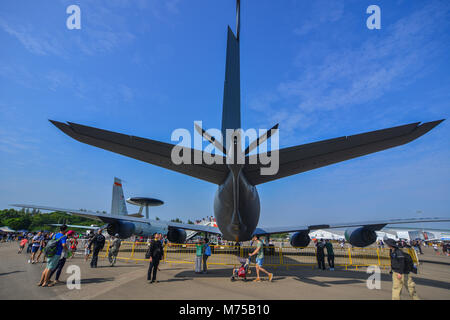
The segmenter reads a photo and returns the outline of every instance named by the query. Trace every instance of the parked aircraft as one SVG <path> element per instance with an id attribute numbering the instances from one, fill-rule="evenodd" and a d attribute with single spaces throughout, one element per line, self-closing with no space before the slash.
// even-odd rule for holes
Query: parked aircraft
<path id="1" fill-rule="evenodd" d="M 187 237 L 186 230 L 192 230 L 197 232 L 214 233 L 218 232 L 217 228 L 201 225 L 195 225 L 178 223 L 159 220 L 153 220 L 146 218 L 141 218 L 135 217 L 135 213 L 129 216 L 123 193 L 122 183 L 119 178 L 114 178 L 113 191 L 112 195 L 111 210 L 110 214 L 105 214 L 94 212 L 34 205 L 18 204 L 12 204 L 12 206 L 24 208 L 39 208 L 41 210 L 65 212 L 76 215 L 96 219 L 102 221 L 107 224 L 101 227 L 92 227 L 68 225 L 72 227 L 79 227 L 89 229 L 106 229 L 109 235 L 119 234 L 119 238 L 126 239 L 133 235 L 146 237 L 158 233 L 167 234 L 168 241 L 176 243 L 184 243 Z M 135 198 L 142 200 L 144 204 L 151 203 L 159 205 L 164 203 L 160 200 L 149 198 Z"/>
<path id="2" fill-rule="evenodd" d="M 260 171 L 268 166 L 257 162 L 262 156 L 269 157 L 270 152 L 250 154 L 278 131 L 278 124 L 254 141 L 243 151 L 240 143 L 241 115 L 240 76 L 240 0 L 237 0 L 237 17 L 236 36 L 229 26 L 228 31 L 222 122 L 222 137 L 227 137 L 227 129 L 234 131 L 230 140 L 221 142 L 199 127 L 195 127 L 223 156 L 181 146 L 182 155 L 190 155 L 190 159 L 210 157 L 220 160 L 212 164 L 203 163 L 199 164 L 185 163 L 175 164 L 171 157 L 175 145 L 86 126 L 70 122 L 66 123 L 50 120 L 57 128 L 78 141 L 200 179 L 219 185 L 214 200 L 214 212 L 218 226 L 225 240 L 244 241 L 251 239 L 253 235 L 266 235 L 274 233 L 294 232 L 291 238 L 291 245 L 302 247 L 310 242 L 309 232 L 316 229 L 339 228 L 348 228 L 345 235 L 353 246 L 366 246 L 376 241 L 376 232 L 388 224 L 404 223 L 450 221 L 446 218 L 398 219 L 357 223 L 318 224 L 318 225 L 261 228 L 257 228 L 260 215 L 260 201 L 256 186 L 261 184 L 347 160 L 406 144 L 420 137 L 440 124 L 443 120 L 424 123 L 419 122 L 351 136 L 347 136 L 278 150 L 279 158 L 279 171 L 272 175 L 262 175 Z M 132 226 L 124 221 L 122 225 L 112 222 L 111 227 L 125 234 L 131 234 Z M 246 163 L 240 164 L 236 160 L 238 154 L 244 154 Z M 91 214 L 102 219 L 109 219 L 109 216 Z M 140 233 L 145 227 L 135 227 Z M 174 226 L 176 231 L 182 228 Z M 183 235 L 177 233 L 181 239 Z M 171 225 L 167 225 L 171 231 Z"/>

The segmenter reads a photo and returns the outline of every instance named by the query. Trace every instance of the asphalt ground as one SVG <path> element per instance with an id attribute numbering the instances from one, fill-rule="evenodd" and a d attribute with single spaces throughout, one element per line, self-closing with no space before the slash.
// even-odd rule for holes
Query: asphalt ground
<path id="1" fill-rule="evenodd" d="M 0 243 L 0 299 L 87 300 L 95 299 L 134 300 L 229 300 L 301 300 L 305 299 L 374 300 L 390 300 L 392 281 L 388 270 L 381 270 L 381 289 L 368 289 L 366 283 L 369 276 L 366 272 L 366 268 L 351 269 L 338 268 L 334 271 L 324 271 L 309 267 L 290 267 L 266 268 L 275 275 L 271 283 L 264 277 L 262 282 L 230 281 L 231 267 L 219 266 L 211 266 L 208 274 L 195 274 L 192 264 L 161 263 L 158 275 L 159 283 L 150 284 L 146 281 L 147 276 L 148 262 L 118 261 L 115 267 L 110 267 L 106 259 L 99 259 L 98 268 L 92 270 L 80 255 L 67 261 L 60 279 L 65 281 L 70 275 L 65 272 L 70 265 L 80 266 L 81 276 L 81 289 L 69 289 L 65 283 L 43 288 L 36 285 L 45 266 L 43 263 L 27 264 L 29 255 L 25 253 L 17 254 L 18 243 Z M 450 256 L 437 256 L 431 248 L 424 248 L 424 255 L 420 255 L 419 274 L 413 276 L 417 286 L 418 295 L 423 299 L 450 300 Z M 402 299 L 410 299 L 405 287 L 402 293 Z M 253 280 L 255 275 L 253 267 L 249 280 Z"/>

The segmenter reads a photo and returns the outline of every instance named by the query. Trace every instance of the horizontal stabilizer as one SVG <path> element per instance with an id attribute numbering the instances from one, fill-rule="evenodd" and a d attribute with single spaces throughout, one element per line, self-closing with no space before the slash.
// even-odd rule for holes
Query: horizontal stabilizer
<path id="1" fill-rule="evenodd" d="M 228 173 L 228 169 L 225 165 L 217 164 L 194 164 L 194 159 L 198 158 L 202 159 L 204 152 L 190 148 L 182 147 L 182 153 L 191 153 L 192 164 L 183 164 L 177 165 L 172 162 L 171 155 L 174 145 L 148 139 L 113 132 L 69 122 L 68 124 L 51 120 L 49 121 L 62 131 L 74 139 L 87 144 L 120 154 L 174 171 L 200 179 L 212 183 L 219 184 L 224 181 Z M 222 159 L 222 163 L 225 163 L 225 159 Z M 222 156 L 214 155 L 216 158 Z M 213 155 L 207 154 L 211 157 Z"/>
<path id="2" fill-rule="evenodd" d="M 247 155 L 267 140 L 275 133 L 277 132 L 279 125 L 280 124 L 276 124 L 274 127 L 267 131 L 260 137 L 259 137 L 248 146 L 244 154 Z"/>
<path id="3" fill-rule="evenodd" d="M 406 144 L 425 134 L 445 120 L 440 120 L 421 124 L 416 123 L 355 135 L 326 140 L 283 149 L 279 150 L 279 171 L 274 175 L 261 175 L 260 170 L 263 165 L 259 164 L 250 164 L 244 168 L 245 175 L 249 182 L 255 185 L 264 183 L 329 165 Z M 246 158 L 246 163 L 259 163 L 252 158 L 258 155 L 253 155 Z"/>

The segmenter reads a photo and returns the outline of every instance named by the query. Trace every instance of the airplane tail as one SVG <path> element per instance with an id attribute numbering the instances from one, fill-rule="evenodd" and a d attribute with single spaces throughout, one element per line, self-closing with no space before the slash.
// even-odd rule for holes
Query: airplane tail
<path id="1" fill-rule="evenodd" d="M 227 150 L 229 146 L 226 146 L 226 129 L 241 129 L 241 113 L 240 80 L 240 60 L 239 39 L 234 34 L 230 27 L 228 27 L 227 51 L 226 58 L 226 66 L 224 90 L 222 121 L 222 128 L 223 144 Z"/>
<path id="2" fill-rule="evenodd" d="M 114 180 L 112 196 L 112 200 L 111 213 L 113 215 L 126 215 L 128 214 L 124 196 L 122 187 L 122 183 L 120 179 L 115 177 Z"/>

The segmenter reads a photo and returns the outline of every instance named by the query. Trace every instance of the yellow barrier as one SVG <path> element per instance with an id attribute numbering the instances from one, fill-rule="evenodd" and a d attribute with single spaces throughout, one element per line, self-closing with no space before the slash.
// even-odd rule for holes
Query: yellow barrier
<path id="1" fill-rule="evenodd" d="M 375 265 L 386 268 L 390 266 L 390 258 L 389 249 L 371 248 L 346 248 L 334 247 L 335 266 L 354 267 L 361 267 Z M 305 248 L 283 247 L 265 247 L 264 265 L 273 267 L 286 266 L 309 266 L 313 267 L 317 265 L 316 252 L 316 248 L 311 246 Z M 212 254 L 207 261 L 208 265 L 239 266 L 239 258 L 247 258 L 251 252 L 255 251 L 255 247 L 212 245 L 211 250 Z M 196 244 L 175 244 L 169 243 L 164 246 L 164 252 L 163 261 L 172 264 L 194 264 L 196 255 Z M 145 257 L 148 247 L 148 243 L 134 242 L 127 242 L 123 241 L 121 245 L 117 258 L 126 261 L 148 261 Z M 99 256 L 105 259 L 108 255 L 110 242 L 106 241 L 105 245 Z M 415 250 L 411 248 L 404 250 L 410 254 L 415 264 L 419 262 Z"/>

